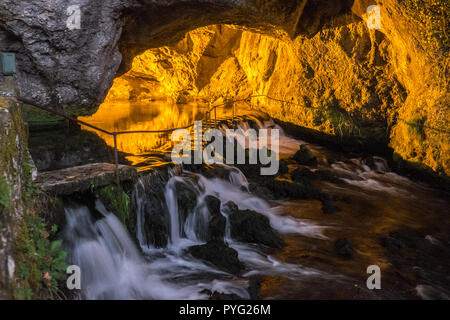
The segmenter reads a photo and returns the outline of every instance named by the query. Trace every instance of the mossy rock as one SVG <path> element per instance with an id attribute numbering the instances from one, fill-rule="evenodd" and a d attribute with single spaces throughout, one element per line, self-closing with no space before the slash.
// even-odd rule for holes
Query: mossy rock
<path id="1" fill-rule="evenodd" d="M 10 203 L 10 194 L 9 187 L 6 180 L 2 177 L 0 177 L 0 213 L 3 208 L 9 207 Z"/>
<path id="2" fill-rule="evenodd" d="M 96 190 L 95 193 L 105 206 L 106 209 L 111 212 L 114 213 L 123 224 L 128 227 L 130 224 L 131 208 L 130 204 L 131 202 L 129 194 L 125 192 L 122 188 L 115 185 L 109 185 Z"/>

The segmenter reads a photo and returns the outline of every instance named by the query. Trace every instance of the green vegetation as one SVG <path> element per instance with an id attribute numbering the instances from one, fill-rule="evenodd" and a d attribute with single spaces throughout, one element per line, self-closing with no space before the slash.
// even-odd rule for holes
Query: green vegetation
<path id="1" fill-rule="evenodd" d="M 27 212 L 19 229 L 16 241 L 17 254 L 16 255 L 16 283 L 15 298 L 20 299 L 34 299 L 61 298 L 57 282 L 65 279 L 67 266 L 65 260 L 67 253 L 61 249 L 61 240 L 54 241 L 50 241 L 49 238 L 57 229 L 54 225 L 52 228 L 52 233 L 47 232 L 45 221 L 34 212 Z"/>
<path id="2" fill-rule="evenodd" d="M 349 136 L 361 137 L 361 128 L 351 116 L 344 110 L 339 107 L 339 104 L 335 97 L 333 93 L 327 92 L 322 97 L 319 101 L 316 101 L 316 108 L 313 109 L 313 123 L 315 126 L 319 126 L 328 124 L 335 134 L 339 135 L 341 138 Z"/>
<path id="3" fill-rule="evenodd" d="M 5 181 L 4 177 L 0 177 L 0 209 L 4 208 L 9 207 L 10 203 L 10 194 L 9 187 L 6 180 Z"/>
<path id="4" fill-rule="evenodd" d="M 114 185 L 109 185 L 98 190 L 97 194 L 104 205 L 105 205 L 106 209 L 114 213 L 125 226 L 130 226 L 130 195 L 126 193 L 123 189 Z"/>
<path id="5" fill-rule="evenodd" d="M 42 110 L 38 108 L 27 105 L 23 105 L 22 109 L 23 117 L 24 121 L 28 123 L 31 127 L 38 126 L 59 126 L 65 124 L 65 120 L 62 118 L 54 115 L 46 111 Z"/>
<path id="6" fill-rule="evenodd" d="M 20 299 L 49 299 L 62 298 L 59 288 L 59 281 L 65 280 L 67 267 L 65 260 L 67 253 L 61 249 L 61 240 L 51 241 L 55 236 L 58 230 L 58 225 L 49 226 L 44 217 L 50 217 L 57 206 L 56 201 L 45 194 L 31 181 L 31 170 L 33 169 L 26 164 L 24 166 L 24 174 L 28 182 L 25 188 L 25 195 L 26 211 L 23 219 L 18 229 L 15 245 L 17 249 L 15 258 L 16 260 L 16 281 L 15 298 Z M 61 211 L 52 215 L 61 215 Z"/>

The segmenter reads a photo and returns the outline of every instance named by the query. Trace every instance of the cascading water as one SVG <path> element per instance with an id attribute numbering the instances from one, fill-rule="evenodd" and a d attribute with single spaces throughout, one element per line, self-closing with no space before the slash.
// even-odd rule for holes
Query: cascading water
<path id="1" fill-rule="evenodd" d="M 145 191 L 156 179 L 142 177 L 136 185 L 134 195 L 136 200 L 137 220 L 136 236 L 143 253 L 139 251 L 120 221 L 97 200 L 95 209 L 102 215 L 96 222 L 87 206 L 73 204 L 66 207 L 67 225 L 63 236 L 65 248 L 70 252 L 69 263 L 80 266 L 82 272 L 82 287 L 81 298 L 96 299 L 197 299 L 206 297 L 201 291 L 205 289 L 218 290 L 222 293 L 234 294 L 248 299 L 247 284 L 245 278 L 240 280 L 191 257 L 182 251 L 189 246 L 202 243 L 209 215 L 204 199 L 208 195 L 216 195 L 223 203 L 232 200 L 241 208 L 263 211 L 282 232 L 288 230 L 320 237 L 322 229 L 288 217 L 281 217 L 274 213 L 266 202 L 241 190 L 246 182 L 243 175 L 237 168 L 228 167 L 232 174 L 229 181 L 216 178 L 208 179 L 199 174 L 174 175 L 173 171 L 164 187 L 164 200 L 170 217 L 170 229 L 167 247 L 159 249 L 147 244 L 145 229 Z M 273 274 L 281 272 L 303 275 L 319 275 L 319 271 L 312 271 L 297 265 L 284 264 L 265 254 L 256 247 L 233 241 L 227 231 L 226 239 L 239 253 L 239 258 L 250 266 L 249 275 L 262 273 Z M 184 223 L 180 219 L 175 183 L 181 183 L 193 187 L 198 195 L 197 204 Z M 191 280 L 204 278 L 206 274 L 214 274 L 215 280 L 208 282 L 199 281 L 194 284 Z M 177 285 L 170 282 L 178 278 Z M 184 277 L 186 281 L 180 281 Z"/>
<path id="2" fill-rule="evenodd" d="M 325 215 L 307 214 L 315 208 L 316 200 L 266 201 L 251 193 L 247 177 L 236 167 L 225 165 L 216 165 L 220 174 L 206 175 L 174 167 L 167 172 L 157 171 L 142 175 L 134 187 L 133 197 L 136 211 L 136 242 L 127 232 L 120 222 L 112 213 L 108 212 L 100 201 L 96 201 L 97 220 L 86 206 L 74 204 L 66 206 L 67 225 L 63 235 L 64 245 L 69 253 L 69 262 L 80 266 L 82 271 L 82 290 L 79 298 L 98 299 L 201 299 L 209 298 L 204 289 L 249 298 L 248 279 L 254 275 L 282 275 L 287 278 L 305 283 L 314 279 L 312 287 L 321 281 L 340 283 L 337 287 L 353 287 L 354 280 L 348 276 L 339 276 L 342 271 L 332 268 L 333 262 L 322 265 L 319 261 L 327 259 L 319 254 L 315 267 L 306 267 L 296 258 L 290 262 L 270 254 L 259 245 L 240 242 L 232 237 L 230 219 L 226 204 L 231 201 L 241 210 L 251 210 L 267 217 L 272 227 L 291 241 L 288 245 L 288 253 L 293 245 L 300 247 L 306 243 L 320 252 L 338 230 L 343 230 L 346 226 L 324 220 Z M 391 212 L 382 206 L 383 200 L 394 195 L 396 206 L 407 204 L 429 189 L 391 172 L 385 160 L 379 157 L 349 159 L 329 152 L 322 147 L 311 145 L 312 150 L 318 159 L 318 166 L 310 168 L 311 172 L 325 172 L 341 179 L 346 185 L 320 182 L 323 191 L 352 196 L 357 200 L 356 206 L 365 206 L 366 199 L 378 205 L 386 212 Z M 204 244 L 208 239 L 208 231 L 211 215 L 208 208 L 208 196 L 213 196 L 220 200 L 220 213 L 226 220 L 224 241 L 238 252 L 239 259 L 245 264 L 245 269 L 241 276 L 232 275 L 190 255 L 187 250 L 191 246 Z M 280 152 L 291 156 L 303 142 L 289 137 L 281 131 L 280 138 Z M 259 128 L 275 128 L 275 123 L 268 121 L 263 123 L 254 121 Z M 416 288 L 420 294 L 432 292 L 429 285 L 420 285 Z M 344 215 L 342 224 L 354 221 Z M 364 244 L 366 233 L 362 232 L 360 241 Z M 249 128 L 249 124 L 238 124 L 243 129 Z M 365 264 L 374 262 L 369 259 L 358 263 Z M 374 207 L 372 215 L 376 216 L 379 209 Z"/>

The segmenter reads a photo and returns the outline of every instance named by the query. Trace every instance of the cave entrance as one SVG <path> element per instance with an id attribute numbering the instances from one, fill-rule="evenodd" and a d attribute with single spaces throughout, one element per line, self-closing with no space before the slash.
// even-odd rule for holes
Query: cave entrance
<path id="1" fill-rule="evenodd" d="M 238 59 L 243 56 L 249 57 L 247 53 L 242 54 L 242 39 L 254 34 L 234 25 L 212 25 L 187 32 L 183 38 L 173 45 L 149 49 L 134 57 L 130 70 L 116 78 L 106 98 L 95 114 L 79 119 L 111 132 L 140 131 L 152 131 L 186 127 L 196 121 L 209 119 L 211 126 L 249 116 L 254 116 L 258 113 L 252 106 L 253 101 L 246 99 L 256 91 L 247 80 L 249 76 Z M 151 162 L 155 165 L 161 165 L 173 145 L 169 133 L 130 133 L 117 136 L 117 146 L 119 151 L 127 154 L 126 158 L 134 165 Z M 84 130 L 93 131 L 103 139 L 110 147 L 114 147 L 114 137 L 84 126 Z M 273 60 L 274 55 L 269 53 L 268 58 Z M 219 106 L 212 111 L 208 112 L 214 106 Z"/>

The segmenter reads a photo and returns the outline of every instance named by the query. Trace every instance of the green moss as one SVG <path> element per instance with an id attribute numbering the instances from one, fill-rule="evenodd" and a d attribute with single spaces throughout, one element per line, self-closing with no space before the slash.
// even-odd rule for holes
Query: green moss
<path id="1" fill-rule="evenodd" d="M 319 126 L 328 122 L 330 126 L 334 131 L 334 132 L 341 137 L 356 136 L 356 137 L 361 136 L 361 128 L 351 116 L 347 114 L 347 112 L 339 107 L 339 103 L 338 102 L 332 93 L 325 93 L 319 101 L 316 101 L 316 107 L 313 112 L 313 125 Z"/>
<path id="2" fill-rule="evenodd" d="M 10 193 L 8 184 L 6 180 L 2 177 L 0 177 L 0 209 L 5 208 L 10 206 Z"/>
<path id="3" fill-rule="evenodd" d="M 61 117 L 56 116 L 48 112 L 32 106 L 27 105 L 23 105 L 22 109 L 23 117 L 24 121 L 28 123 L 33 126 L 38 125 L 52 125 L 62 123 L 64 123 L 65 119 Z"/>
<path id="4" fill-rule="evenodd" d="M 96 193 L 105 206 L 107 210 L 113 212 L 125 226 L 130 226 L 130 195 L 126 193 L 123 189 L 114 185 L 110 185 L 97 190 Z"/>

